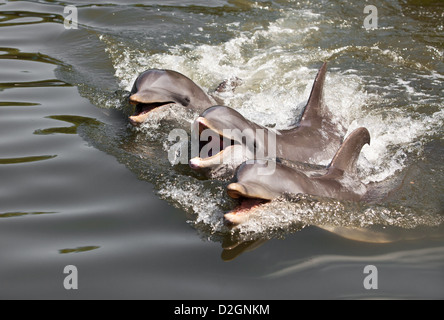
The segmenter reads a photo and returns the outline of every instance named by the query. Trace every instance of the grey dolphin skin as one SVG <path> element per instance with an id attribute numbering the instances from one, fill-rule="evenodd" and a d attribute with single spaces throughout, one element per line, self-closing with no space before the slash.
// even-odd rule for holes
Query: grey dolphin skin
<path id="1" fill-rule="evenodd" d="M 200 113 L 215 104 L 209 96 L 196 84 L 190 79 L 182 74 L 172 70 L 150 69 L 140 74 L 136 80 L 131 91 L 131 96 L 128 98 L 130 103 L 136 105 L 135 114 L 129 117 L 130 123 L 136 126 L 139 125 L 145 121 L 152 110 L 158 108 L 167 106 L 171 104 L 178 104 L 184 107 Z"/>
<path id="2" fill-rule="evenodd" d="M 209 130 L 220 136 L 222 151 L 215 154 L 202 155 L 201 151 L 198 157 L 192 158 L 189 163 L 191 168 L 204 172 L 207 176 L 220 178 L 225 175 L 231 174 L 231 178 L 236 168 L 243 162 L 250 159 L 282 158 L 289 160 L 316 164 L 321 161 L 330 160 L 340 146 L 345 132 L 339 125 L 332 122 L 330 113 L 323 101 L 323 89 L 328 65 L 324 62 L 317 75 L 310 96 L 299 123 L 293 128 L 286 130 L 272 131 L 244 118 L 240 113 L 233 109 L 225 106 L 214 106 L 204 111 L 196 120 L 194 124 L 200 131 Z M 275 143 L 269 143 L 270 132 L 275 138 Z M 262 130 L 261 139 L 257 135 L 258 130 Z M 265 157 L 257 157 L 258 150 Z M 246 146 L 245 141 L 254 141 Z M 226 136 L 227 132 L 235 132 L 229 136 Z M 232 142 L 222 144 L 223 140 Z"/>
<path id="3" fill-rule="evenodd" d="M 328 167 L 322 170 L 304 171 L 294 169 L 281 163 L 277 163 L 274 173 L 270 175 L 263 175 L 259 174 L 261 168 L 267 165 L 266 161 L 256 160 L 251 163 L 245 162 L 238 169 L 235 178 L 236 182 L 227 185 L 227 192 L 230 197 L 244 199 L 240 207 L 229 213 L 225 214 L 225 219 L 232 224 L 238 224 L 244 222 L 257 206 L 263 202 L 270 201 L 286 193 L 299 194 L 305 194 L 351 201 L 360 201 L 367 192 L 367 187 L 357 178 L 356 163 L 362 148 L 366 144 L 370 144 L 370 135 L 367 129 L 362 127 L 353 131 L 347 138 L 339 149 Z"/>

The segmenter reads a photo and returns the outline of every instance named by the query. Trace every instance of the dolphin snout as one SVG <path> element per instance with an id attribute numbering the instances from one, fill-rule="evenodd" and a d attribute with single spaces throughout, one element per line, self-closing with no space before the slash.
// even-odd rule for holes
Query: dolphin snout
<path id="1" fill-rule="evenodd" d="M 139 126 L 142 122 L 136 117 L 138 116 L 130 116 L 129 119 L 129 123 L 130 121 L 131 125 L 135 126 Z"/>
<path id="2" fill-rule="evenodd" d="M 142 100 L 139 94 L 135 93 L 136 94 L 132 94 L 128 99 L 130 103 L 130 104 L 134 105 L 138 105 L 137 104 L 142 102 Z"/>
<path id="3" fill-rule="evenodd" d="M 191 168 L 192 169 L 196 170 L 201 168 L 200 159 L 198 158 L 193 158 L 189 161 L 189 165 Z"/>
<path id="4" fill-rule="evenodd" d="M 240 198 L 247 194 L 245 187 L 238 183 L 232 183 L 227 186 L 227 192 L 230 197 L 236 199 Z"/>

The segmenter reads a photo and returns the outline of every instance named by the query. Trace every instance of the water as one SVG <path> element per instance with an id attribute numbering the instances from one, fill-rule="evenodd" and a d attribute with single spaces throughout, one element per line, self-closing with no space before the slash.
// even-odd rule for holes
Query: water
<path id="1" fill-rule="evenodd" d="M 263 299 L 326 298 L 444 298 L 444 192 L 443 93 L 444 7 L 441 1 L 386 0 L 378 3 L 378 30 L 366 31 L 363 27 L 365 3 L 338 1 L 250 1 L 246 0 L 172 1 L 143 1 L 53 2 L 0 1 L 0 288 L 0 298 L 78 298 L 213 299 L 240 298 Z M 149 68 L 167 68 L 181 71 L 209 92 L 225 79 L 240 77 L 243 85 L 223 96 L 226 103 L 260 124 L 278 129 L 288 128 L 296 121 L 309 95 L 313 79 L 323 60 L 329 62 L 325 96 L 336 122 L 352 130 L 362 125 L 370 129 L 372 144 L 364 148 L 358 163 L 361 178 L 367 183 L 375 183 L 390 196 L 365 205 L 287 195 L 266 205 L 256 217 L 237 230 L 230 230 L 222 224 L 222 215 L 236 204 L 223 192 L 227 182 L 205 180 L 184 165 L 171 166 L 166 153 L 171 143 L 166 140 L 172 124 L 164 121 L 165 114 L 151 119 L 139 131 L 129 126 L 126 116 L 132 112 L 124 99 L 138 73 Z M 68 291 L 63 286 L 65 265 L 76 265 L 79 273 L 79 289 Z M 366 290 L 363 285 L 365 265 L 377 266 L 379 290 Z M 78 9 L 79 29 L 64 29 L 64 5 L 75 5 Z M 196 115 L 172 109 L 171 114 L 181 119 L 180 125 L 187 128 Z M 359 234 L 351 233 L 349 227 L 359 228 Z"/>

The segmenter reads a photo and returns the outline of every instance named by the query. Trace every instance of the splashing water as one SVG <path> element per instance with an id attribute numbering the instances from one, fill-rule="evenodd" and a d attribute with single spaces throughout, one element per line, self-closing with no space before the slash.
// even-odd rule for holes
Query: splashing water
<path id="1" fill-rule="evenodd" d="M 331 21 L 321 13 L 306 9 L 280 10 L 278 18 L 264 27 L 248 28 L 238 20 L 226 25 L 235 34 L 230 40 L 211 44 L 182 44 L 171 47 L 167 52 L 155 53 L 117 40 L 109 35 L 101 35 L 100 39 L 107 47 L 107 51 L 114 64 L 115 74 L 122 90 L 129 90 L 138 74 L 149 68 L 173 69 L 186 75 L 209 92 L 225 79 L 240 78 L 243 84 L 234 90 L 224 93 L 222 97 L 227 105 L 236 109 L 248 119 L 270 128 L 287 129 L 296 123 L 308 98 L 314 78 L 322 61 L 330 61 L 323 98 L 334 116 L 334 122 L 347 128 L 349 133 L 363 125 L 371 133 L 371 145 L 363 148 L 358 164 L 360 175 L 364 183 L 381 182 L 401 176 L 412 162 L 423 158 L 425 146 L 435 137 L 442 135 L 444 112 L 442 100 L 431 95 L 426 96 L 415 82 L 427 79 L 433 87 L 442 80 L 443 76 L 395 48 L 383 48 L 379 45 L 345 45 L 327 48 L 312 47 L 311 43 Z M 287 229 L 298 226 L 328 224 L 361 227 L 377 224 L 413 228 L 419 225 L 436 225 L 442 223 L 439 207 L 426 214 L 420 210 L 421 204 L 414 208 L 387 204 L 351 204 L 326 199 L 316 200 L 310 197 L 294 198 L 287 196 L 266 204 L 252 219 L 235 231 L 243 234 L 264 233 L 270 230 Z M 164 175 L 166 170 L 174 170 L 170 165 L 161 168 L 162 174 L 150 176 L 149 181 L 156 181 L 159 195 L 193 215 L 191 223 L 208 229 L 212 232 L 232 232 L 223 224 L 223 213 L 236 202 L 227 198 L 223 183 L 203 181 L 184 169 L 174 183 Z M 190 124 L 196 115 L 179 110 L 170 110 L 156 114 L 137 130 L 151 141 L 167 139 L 168 127 L 162 124 L 163 117 L 171 116 L 182 120 L 184 125 Z M 370 54 L 385 59 L 388 63 L 411 69 L 409 77 L 404 73 L 391 79 L 375 76 L 374 69 L 359 71 L 364 62 L 350 63 L 348 56 L 361 56 Z M 440 51 L 433 47 L 427 47 L 427 51 L 440 55 Z M 368 58 L 368 65 L 375 64 L 375 60 Z M 169 145 L 162 142 L 164 153 Z M 342 28 L 350 28 L 345 23 Z M 265 11 L 271 8 L 261 7 Z"/>

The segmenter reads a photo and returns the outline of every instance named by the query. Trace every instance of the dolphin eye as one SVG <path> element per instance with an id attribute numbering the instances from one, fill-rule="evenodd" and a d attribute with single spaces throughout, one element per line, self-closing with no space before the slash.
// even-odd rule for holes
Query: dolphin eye
<path id="1" fill-rule="evenodd" d="M 191 100 L 188 96 L 184 96 L 176 94 L 173 94 L 174 99 L 178 102 L 184 106 L 188 106 L 190 104 Z"/>

